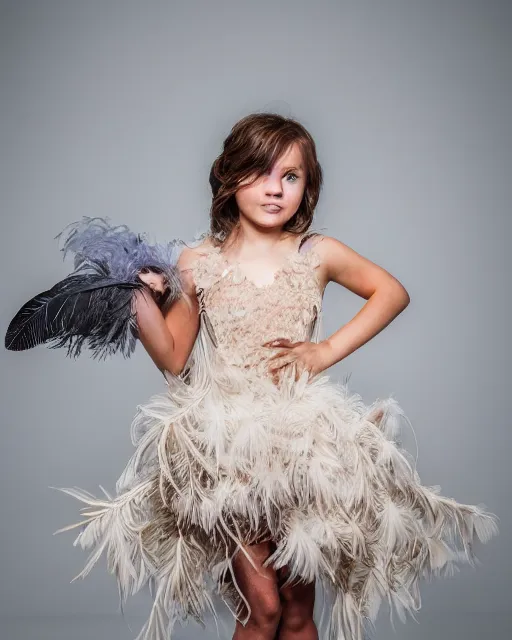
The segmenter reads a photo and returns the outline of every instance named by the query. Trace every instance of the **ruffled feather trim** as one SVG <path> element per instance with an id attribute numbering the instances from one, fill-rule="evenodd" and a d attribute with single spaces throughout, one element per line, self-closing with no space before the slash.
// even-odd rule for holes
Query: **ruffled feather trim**
<path id="1" fill-rule="evenodd" d="M 419 580 L 452 574 L 460 563 L 477 563 L 473 548 L 476 537 L 483 543 L 498 533 L 498 518 L 482 505 L 468 505 L 440 495 L 439 487 L 422 486 L 414 462 L 398 442 L 400 424 L 407 419 L 395 398 L 385 398 L 368 406 L 344 384 L 333 384 L 326 374 L 295 382 L 291 376 L 283 378 L 280 388 L 256 375 L 248 384 L 248 373 L 229 366 L 219 356 L 203 322 L 186 378 L 167 375 L 169 390 L 139 407 L 132 425 L 132 438 L 136 450 L 117 484 L 117 496 L 98 499 L 79 489 L 60 489 L 87 504 L 83 521 L 60 530 L 83 528 L 75 542 L 93 553 L 80 576 L 85 576 L 105 550 L 109 569 L 116 577 L 122 602 L 149 581 L 155 592 L 151 614 L 136 640 L 167 640 L 175 622 L 192 618 L 202 623 L 206 611 L 217 617 L 212 595 L 219 594 L 236 618 L 245 623 L 251 611 L 232 574 L 232 558 L 247 545 L 265 536 L 275 541 L 275 550 L 266 564 L 289 569 L 287 583 L 317 580 L 326 597 L 321 638 L 361 640 L 374 621 L 384 598 L 402 621 L 421 607 Z"/>

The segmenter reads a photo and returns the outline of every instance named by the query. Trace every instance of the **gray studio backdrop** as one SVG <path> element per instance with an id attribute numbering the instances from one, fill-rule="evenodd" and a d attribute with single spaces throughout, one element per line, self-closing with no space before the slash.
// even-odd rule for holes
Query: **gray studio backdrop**
<path id="1" fill-rule="evenodd" d="M 24 301 L 68 274 L 72 265 L 62 262 L 54 236 L 68 223 L 85 216 L 105 216 L 162 240 L 177 236 L 190 239 L 208 223 L 208 170 L 232 124 L 247 113 L 268 108 L 300 119 L 314 136 L 326 177 L 315 224 L 393 273 L 409 291 L 412 303 L 384 332 L 330 371 L 336 379 L 350 374 L 350 386 L 368 401 L 393 393 L 414 425 L 419 446 L 418 471 L 425 484 L 440 484 L 444 494 L 466 503 L 483 503 L 501 517 L 501 535 L 476 551 L 483 565 L 475 569 L 465 566 L 453 578 L 424 584 L 419 623 L 397 624 L 397 637 L 478 638 L 484 634 L 507 638 L 510 632 L 510 453 L 512 412 L 510 408 L 510 269 L 508 252 L 511 234 L 511 4 L 493 1 L 265 1 L 170 2 L 15 0 L 0 3 L 1 181 L 1 333 Z M 70 582 L 83 566 L 87 554 L 71 545 L 78 532 L 51 536 L 56 529 L 79 520 L 80 502 L 47 487 L 79 486 L 99 495 L 99 484 L 110 490 L 132 452 L 128 429 L 137 404 L 164 388 L 162 377 L 140 347 L 132 360 L 68 360 L 64 352 L 41 347 L 26 353 L 1 352 L 2 447 L 0 452 L 1 530 L 0 640 L 132 638 L 150 609 L 147 592 L 132 598 L 126 612 L 136 620 L 131 633 L 117 612 L 117 589 L 103 562 L 84 581 Z M 326 335 L 350 319 L 365 301 L 331 283 L 325 297 Z M 176 638 L 216 637 L 195 626 L 177 631 Z M 377 638 L 394 637 L 384 608 Z M 414 435 L 406 429 L 405 444 L 415 454 Z"/>

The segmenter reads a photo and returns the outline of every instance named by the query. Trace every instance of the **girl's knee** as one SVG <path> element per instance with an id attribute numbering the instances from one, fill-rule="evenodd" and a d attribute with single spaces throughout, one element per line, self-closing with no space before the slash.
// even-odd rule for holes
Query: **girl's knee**
<path id="1" fill-rule="evenodd" d="M 272 622 L 279 621 L 282 611 L 282 606 L 278 593 L 272 595 L 268 594 L 261 598 L 256 609 L 257 615 L 261 620 Z"/>
<path id="2" fill-rule="evenodd" d="M 270 543 L 262 543 L 248 547 L 247 551 L 258 568 L 254 568 L 248 558 L 239 552 L 234 559 L 234 568 L 238 585 L 241 589 L 250 608 L 250 617 L 246 624 L 249 629 L 260 631 L 259 636 L 273 638 L 278 626 L 282 610 L 276 574 L 271 568 L 263 567 L 265 561 L 271 553 Z"/>
<path id="3" fill-rule="evenodd" d="M 253 604 L 251 608 L 251 615 L 248 624 L 260 628 L 277 628 L 281 617 L 282 607 L 280 599 L 278 594 L 268 594 L 268 593 L 257 599 L 257 603 Z"/>
<path id="4" fill-rule="evenodd" d="M 313 624 L 313 611 L 308 609 L 307 610 L 299 606 L 284 605 L 282 612 L 281 621 L 282 627 L 289 631 L 298 632 L 303 630 Z"/>

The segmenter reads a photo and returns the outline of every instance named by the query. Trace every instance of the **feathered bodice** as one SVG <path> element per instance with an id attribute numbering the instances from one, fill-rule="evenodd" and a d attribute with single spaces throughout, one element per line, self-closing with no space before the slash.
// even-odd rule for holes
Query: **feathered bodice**
<path id="1" fill-rule="evenodd" d="M 239 263 L 227 260 L 219 247 L 209 246 L 201 250 L 192 270 L 202 316 L 214 338 L 218 351 L 228 364 L 269 377 L 267 359 L 276 352 L 276 348 L 263 347 L 263 343 L 273 339 L 286 338 L 294 342 L 311 340 L 321 311 L 322 293 L 317 271 L 321 259 L 313 247 L 308 246 L 308 239 L 300 251 L 296 250 L 287 254 L 283 263 L 275 273 L 273 282 L 260 286 L 247 276 Z"/>

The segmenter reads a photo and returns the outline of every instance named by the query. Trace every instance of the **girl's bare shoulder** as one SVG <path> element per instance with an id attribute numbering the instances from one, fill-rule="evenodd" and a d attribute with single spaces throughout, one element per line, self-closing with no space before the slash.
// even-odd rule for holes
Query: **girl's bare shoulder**
<path id="1" fill-rule="evenodd" d="M 213 247 L 210 237 L 207 237 L 191 245 L 185 245 L 181 251 L 177 263 L 181 278 L 187 292 L 191 293 L 196 291 L 195 273 L 195 267 L 199 259 L 207 254 Z"/>
<path id="2" fill-rule="evenodd" d="M 182 270 L 192 269 L 197 260 L 202 256 L 206 255 L 214 246 L 210 238 L 207 237 L 196 244 L 190 245 L 185 245 L 181 251 L 178 261 L 178 267 Z"/>

